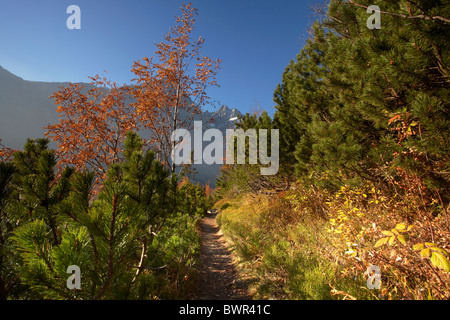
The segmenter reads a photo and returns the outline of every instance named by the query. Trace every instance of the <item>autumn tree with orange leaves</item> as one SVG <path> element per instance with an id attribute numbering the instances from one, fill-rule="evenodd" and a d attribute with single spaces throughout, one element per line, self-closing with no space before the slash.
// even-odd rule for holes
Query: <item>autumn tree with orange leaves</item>
<path id="1" fill-rule="evenodd" d="M 71 84 L 67 87 L 63 87 L 51 96 L 55 101 L 59 115 L 59 122 L 46 128 L 46 136 L 56 142 L 59 166 L 70 164 L 79 169 L 89 168 L 95 171 L 98 177 L 105 178 L 108 166 L 120 160 L 123 149 L 123 142 L 127 132 L 131 130 L 136 131 L 141 127 L 148 129 L 147 146 L 155 151 L 160 162 L 169 167 L 171 152 L 175 145 L 171 140 L 172 132 L 178 128 L 190 129 L 195 115 L 201 113 L 201 107 L 208 103 L 210 99 L 206 92 L 207 87 L 218 86 L 215 77 L 221 61 L 199 55 L 204 39 L 200 37 L 193 41 L 190 36 L 195 21 L 194 17 L 198 14 L 196 9 L 188 4 L 181 7 L 182 17 L 176 17 L 176 24 L 165 37 L 163 42 L 157 44 L 156 56 L 158 61 L 144 57 L 144 63 L 135 61 L 131 71 L 137 77 L 132 80 L 135 84 L 127 86 L 121 86 L 100 76 L 90 77 L 92 88 L 88 89 L 81 84 Z M 175 172 L 175 165 L 171 164 L 171 170 Z"/>
<path id="2" fill-rule="evenodd" d="M 128 131 L 137 130 L 137 122 L 133 111 L 126 99 L 126 87 L 120 86 L 104 77 L 97 76 L 90 77 L 92 88 L 87 89 L 85 85 L 73 84 L 62 88 L 51 96 L 55 101 L 59 115 L 59 122 L 46 128 L 46 136 L 50 138 L 57 143 L 57 152 L 60 166 L 65 165 L 73 165 L 78 169 L 87 169 L 94 170 L 99 178 L 105 178 L 109 165 L 120 161 L 123 149 L 123 142 Z"/>
<path id="3" fill-rule="evenodd" d="M 191 4 L 181 6 L 182 15 L 176 18 L 176 24 L 165 37 L 163 42 L 156 44 L 158 50 L 155 53 L 158 59 L 144 57 L 142 62 L 137 60 L 132 67 L 132 72 L 137 76 L 133 80 L 136 84 L 130 87 L 130 92 L 135 100 L 134 106 L 137 115 L 145 128 L 151 132 L 148 141 L 151 148 L 155 150 L 161 162 L 169 166 L 171 153 L 177 142 L 171 140 L 172 133 L 178 128 L 190 130 L 195 115 L 201 113 L 201 107 L 209 103 L 210 99 L 207 94 L 207 88 L 218 85 L 215 79 L 221 61 L 212 59 L 201 55 L 202 46 L 205 40 L 201 37 L 195 40 L 190 36 L 193 30 L 197 9 L 193 8 Z M 170 166 L 173 173 L 176 169 L 173 162 Z"/>

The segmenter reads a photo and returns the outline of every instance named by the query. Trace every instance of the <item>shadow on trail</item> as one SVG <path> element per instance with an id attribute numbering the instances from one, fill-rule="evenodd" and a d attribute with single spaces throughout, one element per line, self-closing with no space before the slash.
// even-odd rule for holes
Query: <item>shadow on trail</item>
<path id="1" fill-rule="evenodd" d="M 200 229 L 202 236 L 202 241 L 200 258 L 201 263 L 197 286 L 197 289 L 192 300 L 247 300 L 252 298 L 247 291 L 246 283 L 239 279 L 231 257 L 231 252 L 228 248 L 225 240 L 216 222 L 217 213 L 206 215 L 200 222 Z"/>

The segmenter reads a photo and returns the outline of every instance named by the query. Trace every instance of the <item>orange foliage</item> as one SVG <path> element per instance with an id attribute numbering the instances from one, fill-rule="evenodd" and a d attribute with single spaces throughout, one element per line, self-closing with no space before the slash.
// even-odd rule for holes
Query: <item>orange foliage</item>
<path id="1" fill-rule="evenodd" d="M 144 62 L 136 61 L 131 69 L 135 76 L 136 85 L 130 87 L 130 93 L 135 99 L 134 105 L 137 115 L 150 132 L 149 142 L 151 147 L 155 150 L 161 162 L 167 165 L 174 145 L 171 141 L 171 133 L 178 128 L 191 129 L 193 117 L 201 112 L 200 108 L 209 102 L 209 98 L 206 93 L 206 88 L 212 86 L 218 86 L 215 77 L 221 61 L 218 59 L 214 61 L 208 57 L 200 56 L 200 50 L 205 39 L 199 37 L 196 41 L 190 38 L 197 12 L 198 11 L 189 4 L 181 6 L 182 17 L 176 17 L 176 24 L 165 37 L 163 42 L 157 44 L 157 49 L 155 53 L 159 60 L 155 63 L 153 58 L 143 58 Z"/>
<path id="2" fill-rule="evenodd" d="M 92 168 L 100 177 L 105 177 L 108 167 L 112 163 L 119 161 L 123 147 L 123 141 L 128 131 L 137 129 L 137 122 L 132 111 L 125 101 L 126 88 L 119 86 L 105 78 L 102 79 L 98 75 L 90 78 L 94 87 L 88 90 L 78 84 L 71 84 L 67 87 L 63 87 L 51 96 L 55 101 L 59 115 L 59 122 L 53 125 L 49 125 L 45 134 L 58 144 L 57 153 L 60 166 L 69 164 L 73 165 L 78 169 Z"/>
<path id="3" fill-rule="evenodd" d="M 204 186 L 204 191 L 207 198 L 213 197 L 214 195 L 215 189 L 210 186 L 209 183 L 206 183 L 205 188 Z"/>
<path id="4" fill-rule="evenodd" d="M 188 177 L 184 177 L 178 184 L 177 187 L 178 189 L 182 188 L 182 187 L 190 182 Z"/>
<path id="5" fill-rule="evenodd" d="M 197 11 L 190 4 L 181 6 L 182 16 L 176 18 L 176 24 L 165 37 L 165 41 L 156 45 L 158 62 L 153 62 L 153 58 L 143 57 L 143 63 L 136 61 L 131 70 L 135 75 L 135 85 L 121 86 L 97 75 L 90 78 L 93 87 L 89 89 L 79 84 L 71 84 L 67 87 L 62 87 L 50 97 L 54 99 L 59 115 L 59 122 L 46 127 L 46 136 L 57 143 L 58 166 L 73 165 L 78 169 L 86 169 L 94 170 L 99 178 L 105 178 L 109 164 L 120 161 L 123 148 L 123 142 L 127 132 L 131 130 L 136 131 L 143 127 L 149 130 L 150 134 L 144 142 L 155 151 L 160 162 L 168 166 L 173 146 L 171 139 L 172 132 L 178 128 L 190 129 L 194 115 L 201 112 L 201 107 L 210 101 L 206 93 L 206 87 L 217 85 L 215 77 L 220 61 L 201 56 L 200 50 L 204 41 L 201 37 L 194 41 L 190 38 Z"/>
<path id="6" fill-rule="evenodd" d="M 1 143 L 2 139 L 0 139 L 0 162 L 7 162 L 11 160 L 13 155 L 16 150 L 14 150 L 10 148 L 5 146 Z"/>

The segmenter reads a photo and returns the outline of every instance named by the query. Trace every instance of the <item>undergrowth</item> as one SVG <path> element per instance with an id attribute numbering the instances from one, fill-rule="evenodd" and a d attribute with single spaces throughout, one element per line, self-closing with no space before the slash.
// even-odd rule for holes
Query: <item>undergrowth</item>
<path id="1" fill-rule="evenodd" d="M 297 183 L 287 191 L 272 195 L 248 193 L 235 197 L 224 198 L 214 205 L 221 211 L 217 218 L 220 226 L 231 242 L 243 273 L 249 275 L 252 293 L 256 299 L 311 299 L 315 300 L 344 299 L 450 299 L 450 264 L 448 260 L 449 235 L 446 212 L 438 207 L 435 212 L 425 212 L 419 204 L 420 199 L 384 196 L 381 191 L 369 185 L 363 188 L 342 187 L 338 192 L 330 193 L 317 189 L 307 189 Z M 380 283 L 374 281 L 378 279 L 368 266 L 374 266 L 379 269 Z"/>

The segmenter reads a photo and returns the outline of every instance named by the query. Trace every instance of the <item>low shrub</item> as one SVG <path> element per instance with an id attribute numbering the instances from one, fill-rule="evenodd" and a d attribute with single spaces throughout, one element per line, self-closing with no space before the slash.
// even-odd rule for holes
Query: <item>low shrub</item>
<path id="1" fill-rule="evenodd" d="M 256 298 L 295 299 L 450 299 L 450 288 L 449 235 L 445 210 L 441 210 L 432 214 L 424 209 L 419 198 L 386 195 L 372 185 L 367 185 L 362 188 L 344 187 L 333 193 L 296 184 L 287 192 L 272 196 L 261 194 L 244 196 L 239 199 L 225 199 L 230 205 L 219 214 L 219 222 L 226 236 L 230 239 L 246 273 L 250 273 L 257 279 L 252 285 Z"/>

